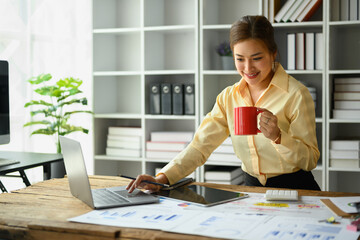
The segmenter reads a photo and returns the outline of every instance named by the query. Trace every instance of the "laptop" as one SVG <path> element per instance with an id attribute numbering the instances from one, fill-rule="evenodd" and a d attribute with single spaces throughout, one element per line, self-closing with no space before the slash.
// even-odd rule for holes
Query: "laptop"
<path id="1" fill-rule="evenodd" d="M 100 209 L 125 206 L 154 203 L 159 202 L 159 198 L 153 195 L 147 194 L 138 189 L 131 193 L 128 193 L 124 186 L 115 187 L 98 189 L 91 189 L 86 169 L 81 146 L 79 142 L 75 140 L 66 137 L 60 136 L 60 142 L 66 171 L 71 193 L 75 197 L 79 199 L 94 209 Z"/>

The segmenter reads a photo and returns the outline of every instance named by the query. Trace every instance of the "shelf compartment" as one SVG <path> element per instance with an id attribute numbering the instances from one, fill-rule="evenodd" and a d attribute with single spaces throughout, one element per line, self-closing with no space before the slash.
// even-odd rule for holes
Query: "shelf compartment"
<path id="1" fill-rule="evenodd" d="M 242 78 L 236 73 L 233 75 L 208 75 L 204 76 L 203 83 L 203 97 L 200 101 L 202 104 L 203 113 L 200 115 L 204 115 L 211 111 L 216 101 L 216 98 L 219 93 L 228 86 L 230 86 L 234 84 L 240 80 Z"/>
<path id="2" fill-rule="evenodd" d="M 197 21 L 195 16 L 197 13 L 197 0 L 145 0 L 144 3 L 144 26 L 156 26 L 179 25 L 194 25 Z"/>
<path id="3" fill-rule="evenodd" d="M 136 27 L 141 27 L 140 20 L 140 0 L 107 0 L 106 3 L 102 0 L 93 0 L 93 28 L 113 28 Z"/>
<path id="4" fill-rule="evenodd" d="M 108 128 L 112 126 L 131 127 L 141 127 L 141 119 L 103 119 L 95 118 L 94 121 L 94 135 L 96 136 L 94 145 L 95 155 L 105 155 L 106 143 L 107 142 Z M 116 157 L 113 159 L 121 159 L 124 157 Z"/>
<path id="5" fill-rule="evenodd" d="M 197 50 L 196 43 L 196 39 L 194 30 L 182 30 L 180 31 L 157 31 L 145 32 L 145 71 L 170 70 L 195 70 L 197 66 L 197 61 L 195 60 L 197 56 L 196 52 Z"/>
<path id="6" fill-rule="evenodd" d="M 354 172 L 344 171 L 342 171 L 339 169 L 335 171 L 329 171 L 329 191 L 341 192 L 345 192 L 360 193 L 360 185 L 355 183 L 360 182 L 360 175 L 358 171 Z"/>
<path id="7" fill-rule="evenodd" d="M 141 48 L 140 33 L 134 32 L 135 33 L 119 34 L 93 34 L 93 46 L 94 56 L 95 56 L 93 60 L 94 64 L 94 71 L 140 71 L 141 63 L 139 59 L 141 55 Z"/>
<path id="8" fill-rule="evenodd" d="M 329 37 L 329 50 L 332 56 L 329 61 L 329 70 L 351 70 L 360 68 L 359 61 L 360 63 L 360 41 L 359 43 L 360 35 L 360 25 L 348 25 L 344 26 L 330 26 Z"/>
<path id="9" fill-rule="evenodd" d="M 201 0 L 202 5 L 200 8 L 202 12 L 203 20 L 203 25 L 231 24 L 236 21 L 243 16 L 248 15 L 256 15 L 260 14 L 260 1 L 251 1 L 250 5 L 248 0 Z"/>
<path id="10" fill-rule="evenodd" d="M 142 100 L 141 95 L 141 76 L 95 76 L 94 79 L 94 110 L 95 114 L 104 113 L 120 113 L 141 114 L 141 104 Z M 125 84 L 126 88 L 123 88 Z"/>
<path id="11" fill-rule="evenodd" d="M 222 70 L 222 67 L 221 58 L 217 52 L 216 51 L 217 46 L 222 43 L 226 41 L 227 42 L 229 42 L 229 29 L 207 29 L 203 31 L 203 38 L 202 43 L 203 41 L 202 54 L 202 69 L 206 71 L 213 70 Z M 234 72 L 235 70 L 235 62 L 234 64 Z"/>

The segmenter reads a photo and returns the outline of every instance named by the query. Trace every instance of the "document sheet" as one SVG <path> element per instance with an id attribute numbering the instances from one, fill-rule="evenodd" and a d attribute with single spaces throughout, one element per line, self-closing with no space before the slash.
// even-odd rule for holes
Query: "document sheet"
<path id="1" fill-rule="evenodd" d="M 345 239 L 349 240 L 358 238 L 360 233 L 346 230 L 346 226 L 351 221 L 347 219 L 338 219 L 336 224 L 326 223 L 324 220 L 334 215 L 320 201 L 321 197 L 302 197 L 298 202 L 270 202 L 265 200 L 264 194 L 252 193 L 247 193 L 251 196 L 248 198 L 226 203 L 208 208 L 194 205 L 188 202 L 179 201 L 166 198 L 161 198 L 159 203 L 102 210 L 95 210 L 80 216 L 68 219 L 70 221 L 85 223 L 124 227 L 154 229 L 172 232 L 230 239 Z"/>

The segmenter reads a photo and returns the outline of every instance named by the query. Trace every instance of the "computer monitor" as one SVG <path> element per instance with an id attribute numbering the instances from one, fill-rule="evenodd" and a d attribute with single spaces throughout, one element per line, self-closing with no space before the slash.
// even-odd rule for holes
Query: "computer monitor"
<path id="1" fill-rule="evenodd" d="M 8 144 L 10 141 L 10 122 L 9 101 L 9 65 L 7 61 L 0 60 L 0 144 Z"/>

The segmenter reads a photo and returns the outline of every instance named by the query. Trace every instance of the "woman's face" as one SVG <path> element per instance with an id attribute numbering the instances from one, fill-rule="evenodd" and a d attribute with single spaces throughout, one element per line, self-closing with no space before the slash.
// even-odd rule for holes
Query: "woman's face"
<path id="1" fill-rule="evenodd" d="M 263 41 L 256 39 L 249 39 L 238 42 L 234 46 L 234 55 L 236 68 L 238 72 L 245 80 L 250 86 L 266 88 L 270 82 L 273 75 L 272 67 L 276 54 L 272 54 L 268 49 Z"/>

